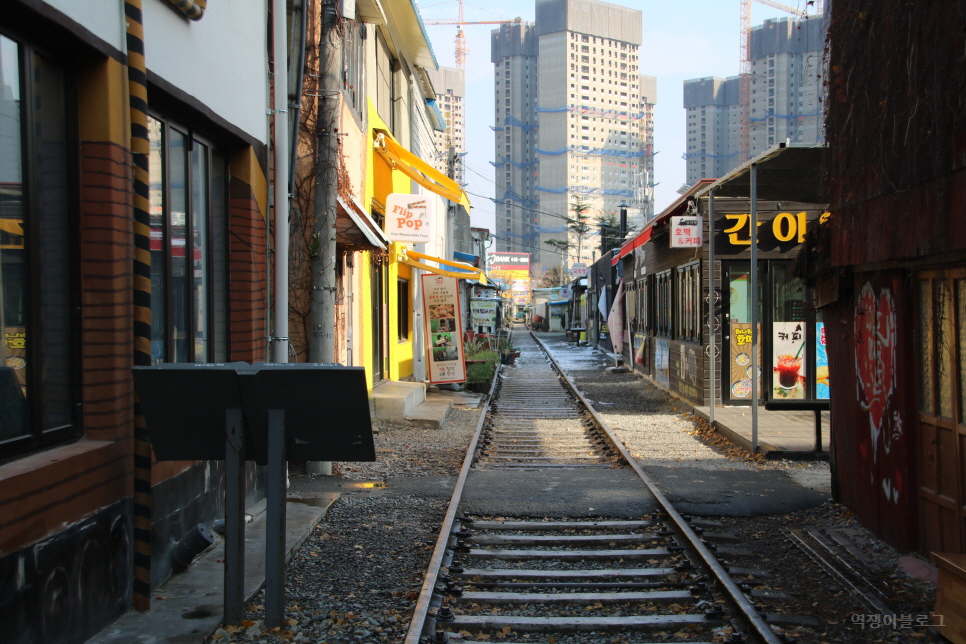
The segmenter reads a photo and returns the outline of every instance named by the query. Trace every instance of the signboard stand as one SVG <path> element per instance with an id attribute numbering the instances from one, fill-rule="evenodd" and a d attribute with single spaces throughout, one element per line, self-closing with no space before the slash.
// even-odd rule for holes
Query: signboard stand
<path id="1" fill-rule="evenodd" d="M 244 502 L 245 492 L 245 454 L 243 428 L 243 413 L 241 408 L 228 408 L 225 413 L 226 420 L 225 485 L 226 524 L 225 543 L 224 618 L 225 624 L 240 624 L 244 614 L 244 566 L 245 522 Z"/>
<path id="2" fill-rule="evenodd" d="M 267 628 L 281 627 L 285 619 L 284 574 L 285 570 L 286 494 L 286 466 L 288 460 L 375 461 L 364 368 L 325 364 L 172 364 L 133 368 L 135 382 L 157 460 L 225 460 L 226 531 L 224 593 L 224 623 L 240 624 L 244 614 L 245 464 L 248 459 L 267 466 L 267 496 L 265 622 Z M 340 404 L 320 413 L 317 393 L 324 392 Z"/>
<path id="3" fill-rule="evenodd" d="M 265 603 L 266 626 L 272 628 L 282 626 L 285 618 L 284 611 L 285 602 L 284 591 L 285 573 L 286 484 L 287 462 L 285 451 L 285 409 L 269 409 L 268 414 L 268 459 L 266 489 L 267 501 Z"/>

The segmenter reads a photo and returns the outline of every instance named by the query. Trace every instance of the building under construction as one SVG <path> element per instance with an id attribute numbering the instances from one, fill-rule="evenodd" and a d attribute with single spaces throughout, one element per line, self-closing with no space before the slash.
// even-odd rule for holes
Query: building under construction
<path id="1" fill-rule="evenodd" d="M 750 31 L 749 147 L 753 157 L 781 142 L 819 143 L 823 140 L 822 115 L 824 90 L 821 65 L 825 36 L 824 20 L 820 15 L 803 18 L 770 19 Z M 693 185 L 702 178 L 723 177 L 745 160 L 740 158 L 741 117 L 740 77 L 708 77 L 684 81 L 683 105 L 687 113 L 687 184 Z"/>
<path id="2" fill-rule="evenodd" d="M 492 32 L 491 59 L 494 65 L 495 99 L 496 234 L 498 251 L 530 252 L 536 272 L 561 265 L 560 253 L 544 243 L 549 239 L 566 240 L 569 234 L 565 218 L 578 197 L 588 204 L 591 225 L 598 215 L 618 217 L 620 203 L 628 203 L 630 219 L 642 224 L 652 211 L 653 141 L 653 111 L 656 100 L 656 78 L 641 75 L 638 51 L 642 34 L 642 11 L 595 0 L 536 0 L 535 22 L 513 21 Z M 580 247 L 589 262 L 594 244 L 584 242 Z M 573 243 L 572 257 L 578 261 L 577 243 Z"/>

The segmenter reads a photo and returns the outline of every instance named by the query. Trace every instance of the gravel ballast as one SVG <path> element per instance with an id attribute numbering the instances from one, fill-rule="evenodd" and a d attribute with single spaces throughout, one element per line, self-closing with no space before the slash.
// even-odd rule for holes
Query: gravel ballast
<path id="1" fill-rule="evenodd" d="M 292 492 L 337 488 L 339 482 L 373 482 L 376 486 L 341 495 L 287 567 L 288 626 L 275 632 L 264 630 L 261 595 L 248 610 L 244 627 L 220 629 L 211 640 L 270 644 L 289 642 L 344 644 L 359 642 L 402 642 L 447 505 L 447 494 L 423 492 L 419 482 L 436 481 L 451 488 L 482 409 L 457 408 L 439 431 L 375 424 L 376 463 L 335 463 L 335 477 L 314 477 L 292 474 Z M 924 615 L 932 605 L 935 589 L 931 584 L 907 577 L 898 565 L 899 555 L 865 531 L 844 507 L 830 503 L 786 515 L 718 518 L 755 553 L 755 566 L 772 572 L 768 588 L 783 588 L 800 600 L 799 611 L 818 620 L 821 625 L 786 629 L 799 642 L 864 642 L 899 641 L 896 629 L 860 627 L 852 618 L 866 611 L 781 534 L 781 527 L 835 527 L 854 531 L 854 541 L 875 561 L 896 613 Z M 564 368 L 643 467 L 676 467 L 688 472 L 717 471 L 749 472 L 778 469 L 818 489 L 827 484 L 828 464 L 760 461 L 733 447 L 689 414 L 690 408 L 636 375 L 604 372 L 613 362 L 604 354 L 584 348 L 566 355 Z M 903 636 L 906 641 L 931 641 L 937 636 L 920 627 Z M 593 644 L 617 641 L 611 636 L 585 634 L 572 640 Z M 506 641 L 546 642 L 538 634 L 506 636 Z M 668 633 L 665 639 L 682 642 L 687 634 Z M 549 337 L 555 351 L 560 338 Z"/>

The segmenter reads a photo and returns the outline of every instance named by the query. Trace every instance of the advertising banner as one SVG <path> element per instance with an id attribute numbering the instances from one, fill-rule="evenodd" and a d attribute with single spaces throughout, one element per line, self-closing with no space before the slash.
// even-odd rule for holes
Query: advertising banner
<path id="1" fill-rule="evenodd" d="M 435 197 L 400 193 L 392 193 L 387 196 L 386 204 L 385 231 L 388 238 L 392 241 L 415 243 L 425 243 L 431 241 L 434 217 Z"/>
<path id="2" fill-rule="evenodd" d="M 428 357 L 428 371 L 430 383 L 437 384 L 465 381 L 465 369 L 462 340 L 462 321 L 459 300 L 458 279 L 432 274 L 425 274 L 420 276 L 422 281 L 424 316 Z"/>
<path id="3" fill-rule="evenodd" d="M 504 281 L 509 288 L 512 301 L 516 304 L 525 305 L 530 303 L 530 253 L 499 252 L 488 253 L 488 274 L 492 279 Z"/>
<path id="4" fill-rule="evenodd" d="M 730 373 L 730 394 L 732 399 L 750 399 L 752 391 L 752 361 L 751 357 L 752 335 L 752 323 L 730 323 L 730 354 L 731 358 Z M 759 360 L 758 378 L 759 392 L 761 392 L 761 383 L 760 379 L 761 369 L 761 344 L 759 340 L 758 356 Z M 760 340 L 761 325 L 759 323 L 758 330 Z"/>
<path id="5" fill-rule="evenodd" d="M 803 322 L 774 322 L 772 343 L 773 351 L 773 397 L 777 399 L 802 399 L 806 398 L 805 379 L 805 346 L 806 340 Z"/>
<path id="6" fill-rule="evenodd" d="M 470 303 L 471 311 L 471 325 L 474 329 L 479 326 L 490 327 L 496 327 L 497 323 L 497 312 L 500 305 L 499 301 L 491 299 L 480 299 L 472 298 Z"/>
<path id="7" fill-rule="evenodd" d="M 670 388 L 670 345 L 669 341 L 659 338 L 655 340 L 655 348 L 654 369 L 655 379 L 658 383 L 666 388 Z"/>
<path id="8" fill-rule="evenodd" d="M 830 398 L 829 371 L 829 367 L 826 346 L 826 336 L 824 323 L 817 323 L 816 327 L 816 398 L 826 400 Z"/>

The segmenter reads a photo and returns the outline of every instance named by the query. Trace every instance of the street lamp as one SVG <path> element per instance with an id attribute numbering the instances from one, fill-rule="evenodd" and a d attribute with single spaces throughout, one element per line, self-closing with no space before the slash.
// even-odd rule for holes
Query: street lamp
<path id="1" fill-rule="evenodd" d="M 624 243 L 627 232 L 627 211 L 628 205 L 622 202 L 618 207 L 619 209 L 619 227 L 620 237 L 618 247 Z"/>

